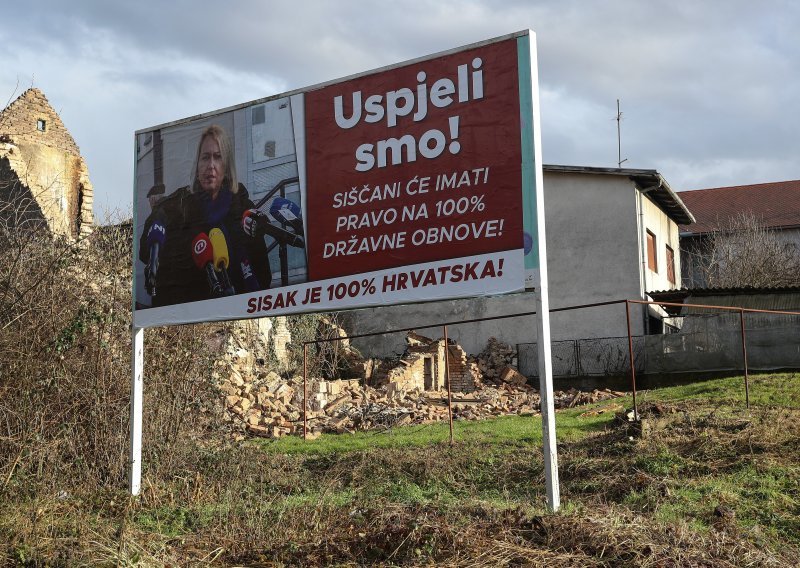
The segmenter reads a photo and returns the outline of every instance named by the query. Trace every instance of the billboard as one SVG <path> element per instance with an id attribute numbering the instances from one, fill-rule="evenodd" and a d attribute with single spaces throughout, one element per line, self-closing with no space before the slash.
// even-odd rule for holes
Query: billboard
<path id="1" fill-rule="evenodd" d="M 335 310 L 516 292 L 538 281 L 536 202 L 539 144 L 534 35 L 526 31 L 136 132 L 135 198 L 134 323 L 136 327 Z"/>

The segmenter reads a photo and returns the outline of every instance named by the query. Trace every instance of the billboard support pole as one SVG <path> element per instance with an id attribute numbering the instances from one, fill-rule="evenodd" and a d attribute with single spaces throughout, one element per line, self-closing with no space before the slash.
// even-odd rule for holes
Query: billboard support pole
<path id="1" fill-rule="evenodd" d="M 130 450 L 129 491 L 132 496 L 139 495 L 141 488 L 141 462 L 142 440 L 143 392 L 143 368 L 144 364 L 143 349 L 143 328 L 132 327 L 132 368 L 131 391 L 130 422 Z"/>
<path id="2" fill-rule="evenodd" d="M 308 343 L 304 343 L 303 346 L 303 439 L 307 441 L 308 428 L 307 411 L 308 407 L 308 403 L 307 399 L 308 395 L 308 389 L 307 384 L 308 380 L 307 365 Z"/>
<path id="3" fill-rule="evenodd" d="M 558 470 L 555 417 L 550 337 L 549 312 L 546 284 L 543 283 L 544 291 L 541 286 L 536 288 L 535 295 L 538 315 L 537 319 L 537 328 L 540 386 L 543 445 L 546 488 L 548 509 L 554 513 L 560 509 L 560 494 Z"/>
<path id="4" fill-rule="evenodd" d="M 545 234 L 545 213 L 541 142 L 541 125 L 539 101 L 538 62 L 535 33 L 531 30 L 527 35 L 519 40 L 521 110 L 523 129 L 523 186 L 525 193 L 534 197 L 525 205 L 526 213 L 531 216 L 531 230 L 536 232 L 535 249 L 538 267 L 533 272 L 534 299 L 537 316 L 536 320 L 543 442 L 544 466 L 548 509 L 554 513 L 560 509 L 560 494 L 558 472 L 551 350 L 546 239 Z"/>
<path id="5" fill-rule="evenodd" d="M 448 410 L 449 432 L 449 444 L 451 447 L 454 443 L 453 422 L 452 393 L 450 378 L 449 355 L 449 345 L 447 325 L 443 326 L 444 346 L 445 370 L 448 398 Z"/>

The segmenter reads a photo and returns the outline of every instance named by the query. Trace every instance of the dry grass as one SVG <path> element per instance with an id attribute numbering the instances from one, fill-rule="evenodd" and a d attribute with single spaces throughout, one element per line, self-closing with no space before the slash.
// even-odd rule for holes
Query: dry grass
<path id="1" fill-rule="evenodd" d="M 198 446 L 181 454 L 196 459 L 165 476 L 147 473 L 142 498 L 131 500 L 119 489 L 102 490 L 77 482 L 73 494 L 59 496 L 42 492 L 28 500 L 16 494 L 0 508 L 0 539 L 8 538 L 5 561 L 70 565 L 151 565 L 342 566 L 375 565 L 500 566 L 795 566 L 800 542 L 800 457 L 796 451 L 799 415 L 764 409 L 745 419 L 684 403 L 672 424 L 644 439 L 634 437 L 626 424 L 612 424 L 610 430 L 560 445 L 562 494 L 566 507 L 556 515 L 545 514 L 540 449 L 523 444 L 473 444 L 468 441 L 420 448 L 357 451 L 350 454 L 288 455 L 244 445 L 211 449 Z M 765 471 L 795 495 L 781 495 L 781 487 L 761 487 L 759 494 L 748 495 L 749 484 L 759 484 Z M 714 514 L 723 505 L 728 514 Z"/>
<path id="2" fill-rule="evenodd" d="M 0 226 L 0 282 L 6 287 L 0 290 L 0 565 L 43 566 L 173 566 L 196 565 L 298 566 L 426 565 L 447 566 L 793 566 L 800 557 L 800 423 L 798 410 L 776 406 L 747 413 L 692 400 L 653 405 L 650 412 L 670 419 L 643 438 L 628 424 L 609 421 L 607 430 L 595 432 L 598 417 L 559 442 L 563 510 L 554 516 L 545 512 L 541 449 L 531 432 L 540 426 L 533 417 L 528 431 L 506 420 L 493 423 L 504 435 L 464 437 L 452 448 L 444 444 L 304 452 L 286 445 L 231 444 L 225 432 L 210 380 L 217 327 L 184 326 L 149 332 L 143 493 L 134 500 L 125 495 L 130 338 L 128 253 L 125 233 L 101 233 L 86 253 L 45 239 L 6 232 Z M 559 422 L 581 423 L 579 409 L 560 414 Z M 90 288 L 77 273 L 97 276 Z M 778 391 L 781 385 L 774 381 L 758 385 Z M 796 375 L 787 384 L 796 388 Z"/>

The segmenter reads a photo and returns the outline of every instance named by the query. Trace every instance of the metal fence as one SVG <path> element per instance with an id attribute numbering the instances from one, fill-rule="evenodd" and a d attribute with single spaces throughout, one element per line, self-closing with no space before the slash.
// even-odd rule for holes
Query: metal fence
<path id="1" fill-rule="evenodd" d="M 626 336 L 588 339 L 555 341 L 551 343 L 551 355 L 553 370 L 553 376 L 558 378 L 577 377 L 622 376 L 630 372 L 629 342 Z M 536 343 L 519 343 L 517 347 L 520 373 L 530 377 L 538 377 L 538 348 Z M 633 337 L 634 362 L 637 372 L 645 372 L 643 355 L 645 342 L 642 336 Z"/>
<path id="2" fill-rule="evenodd" d="M 795 315 L 764 313 L 718 313 L 709 312 L 669 316 L 670 323 L 678 332 L 632 337 L 635 373 L 660 375 L 699 372 L 736 372 L 744 370 L 746 352 L 748 368 L 761 371 L 785 369 L 800 369 L 800 316 Z M 628 337 L 606 337 L 600 338 L 558 341 L 552 342 L 553 375 L 557 378 L 621 376 L 630 373 Z M 538 377 L 537 343 L 521 343 L 517 345 L 520 372 L 530 377 Z"/>
<path id="3" fill-rule="evenodd" d="M 558 341 L 552 342 L 551 357 L 554 377 L 607 377 L 629 375 L 634 414 L 638 416 L 636 390 L 636 375 L 644 373 L 676 373 L 701 370 L 725 370 L 744 371 L 745 402 L 749 409 L 749 369 L 800 368 L 800 312 L 752 309 L 739 307 L 630 300 L 610 301 L 552 309 L 551 313 L 615 305 L 624 307 L 628 336 Z M 303 342 L 304 362 L 303 367 L 304 401 L 303 406 L 304 438 L 308 431 L 307 417 L 308 409 L 308 350 L 310 346 L 358 338 L 441 327 L 447 345 L 447 326 L 531 316 L 535 311 L 468 319 L 325 339 Z M 633 336 L 631 332 L 631 305 L 656 305 L 662 308 L 680 308 L 681 314 L 670 316 L 670 328 L 679 332 L 659 335 Z M 538 376 L 537 343 L 518 344 L 518 369 L 530 378 Z M 445 359 L 451 444 L 453 439 L 452 420 L 452 398 L 448 355 Z M 752 364 L 748 363 L 748 336 L 750 344 Z"/>

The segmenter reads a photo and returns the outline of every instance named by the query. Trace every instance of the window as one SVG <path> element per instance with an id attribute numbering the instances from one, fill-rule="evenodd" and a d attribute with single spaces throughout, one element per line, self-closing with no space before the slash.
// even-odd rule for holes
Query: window
<path id="1" fill-rule="evenodd" d="M 43 119 L 38 119 L 37 122 L 37 130 L 43 132 L 46 130 L 46 121 Z"/>
<path id="2" fill-rule="evenodd" d="M 668 244 L 666 247 L 666 259 L 667 277 L 670 283 L 675 284 L 676 282 L 675 276 L 674 255 L 674 251 Z"/>
<path id="3" fill-rule="evenodd" d="M 263 105 L 252 108 L 252 125 L 257 125 L 265 123 L 265 107 Z"/>
<path id="4" fill-rule="evenodd" d="M 648 230 L 647 233 L 647 250 L 648 266 L 653 272 L 658 272 L 657 261 L 657 256 L 656 239 L 655 234 Z"/>

